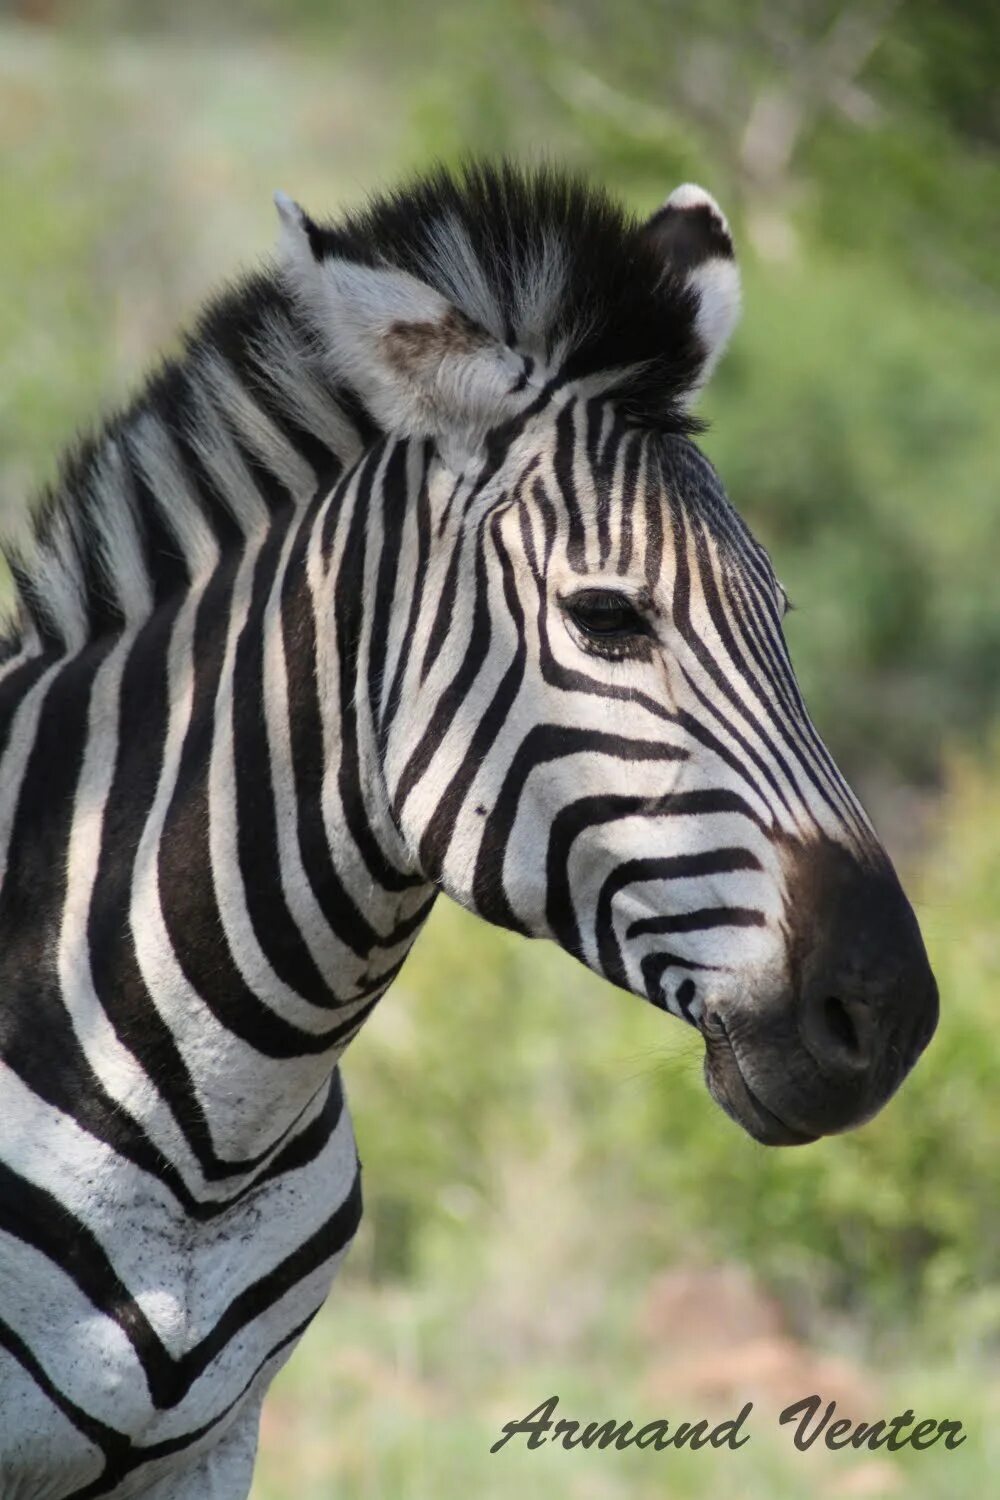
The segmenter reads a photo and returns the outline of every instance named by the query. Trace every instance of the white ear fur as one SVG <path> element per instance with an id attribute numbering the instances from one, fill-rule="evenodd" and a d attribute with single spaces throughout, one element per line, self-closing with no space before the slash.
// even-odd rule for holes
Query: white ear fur
<path id="1" fill-rule="evenodd" d="M 282 194 L 274 195 L 282 225 L 279 253 L 288 285 L 321 335 L 323 355 L 334 379 L 346 382 L 359 393 L 380 426 L 401 436 L 437 436 L 470 443 L 511 412 L 513 388 L 524 384 L 524 360 L 462 315 L 444 296 L 409 273 L 396 269 L 367 266 L 335 254 L 316 260 L 309 234 L 309 222 L 300 207 Z"/>
<path id="2" fill-rule="evenodd" d="M 698 382 L 698 389 L 707 382 L 719 361 L 739 320 L 741 305 L 741 281 L 738 268 L 733 261 L 714 259 L 703 264 L 690 274 L 689 283 L 697 289 L 700 298 L 696 322 L 697 333 L 708 351 Z"/>
<path id="3" fill-rule="evenodd" d="M 741 304 L 741 280 L 727 220 L 713 196 L 696 184 L 684 183 L 672 192 L 649 225 L 666 259 L 689 287 L 697 293 L 696 331 L 705 351 L 705 358 L 692 389 L 692 395 L 704 386 L 718 362 L 739 319 Z"/>
<path id="4" fill-rule="evenodd" d="M 293 267 L 304 273 L 313 257 L 308 234 L 309 219 L 301 206 L 281 190 L 276 190 L 273 196 L 281 226 L 277 250 L 279 261 L 286 267 Z"/>

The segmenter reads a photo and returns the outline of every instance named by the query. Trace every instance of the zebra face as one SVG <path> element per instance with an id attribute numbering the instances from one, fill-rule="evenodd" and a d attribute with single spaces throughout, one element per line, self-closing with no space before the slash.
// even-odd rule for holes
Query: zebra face
<path id="1" fill-rule="evenodd" d="M 912 912 L 869 822 L 810 723 L 797 687 L 781 628 L 786 599 L 768 558 L 731 507 L 711 466 L 687 438 L 632 430 L 608 402 L 571 398 L 539 420 L 537 432 L 472 505 L 460 549 L 469 570 L 457 587 L 471 611 L 455 620 L 463 647 L 432 690 L 436 700 L 457 690 L 444 798 L 465 786 L 460 806 L 445 818 L 431 786 L 412 800 L 410 832 L 424 868 L 457 899 L 494 923 L 555 941 L 601 975 L 697 1027 L 705 1037 L 707 1086 L 724 1108 L 762 1142 L 795 1143 L 859 1122 L 884 1103 L 929 1038 L 936 1018 L 936 991 Z M 457 689 L 461 663 L 484 636 L 489 640 L 476 677 Z"/>
<path id="2" fill-rule="evenodd" d="M 288 274 L 309 317 L 328 331 L 330 367 L 356 390 L 382 430 L 409 441 L 407 504 L 382 518 L 383 540 L 399 558 L 391 617 L 376 623 L 372 755 L 408 859 L 423 876 L 493 923 L 556 942 L 596 972 L 698 1028 L 705 1039 L 707 1085 L 718 1102 L 761 1142 L 802 1142 L 865 1120 L 888 1098 L 932 1035 L 937 992 L 913 914 L 872 827 L 813 729 L 802 703 L 782 635 L 784 596 L 767 557 L 731 507 L 712 468 L 691 441 L 684 409 L 719 357 L 737 315 L 739 288 L 728 225 L 708 194 L 686 185 L 645 226 L 627 227 L 600 203 L 537 183 L 530 203 L 515 180 L 473 180 L 445 214 L 415 228 L 387 215 L 367 228 L 394 247 L 390 268 L 352 260 L 349 238 L 329 236 L 285 203 Z"/>

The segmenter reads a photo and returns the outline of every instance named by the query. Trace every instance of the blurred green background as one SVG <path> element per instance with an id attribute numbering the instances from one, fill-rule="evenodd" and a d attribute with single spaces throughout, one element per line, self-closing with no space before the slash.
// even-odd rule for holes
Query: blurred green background
<path id="1" fill-rule="evenodd" d="M 320 0 L 5 0 L 0 15 L 0 521 L 14 526 L 73 430 L 119 399 L 215 284 L 271 247 L 276 186 L 323 214 L 436 159 L 499 151 L 579 166 L 648 213 L 679 180 L 703 181 L 731 215 L 746 269 L 746 319 L 705 403 L 707 449 L 794 598 L 788 639 L 816 719 L 906 871 L 942 987 L 943 1021 L 931 1051 L 883 1117 L 859 1132 L 796 1152 L 769 1152 L 739 1135 L 706 1098 L 695 1039 L 545 947 L 506 938 L 441 903 L 407 968 L 345 1063 L 365 1169 L 367 1220 L 335 1295 L 273 1388 L 253 1500 L 623 1497 L 946 1496 L 987 1492 L 1000 1461 L 1000 1026 L 1000 509 L 996 473 L 1000 379 L 1000 8 L 973 1 L 630 0 L 324 3 Z M 487 1452 L 502 1426 L 556 1392 L 565 1416 L 687 1419 L 757 1401 L 753 1442 L 738 1453 Z M 957 1452 L 795 1453 L 773 1414 L 816 1389 L 868 1421 L 903 1409 L 966 1422 L 970 1438 Z"/>

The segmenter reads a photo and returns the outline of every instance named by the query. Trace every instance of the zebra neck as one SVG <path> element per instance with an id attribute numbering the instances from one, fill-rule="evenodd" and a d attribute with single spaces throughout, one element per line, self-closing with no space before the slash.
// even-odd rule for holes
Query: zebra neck
<path id="1" fill-rule="evenodd" d="M 255 585 L 270 596 L 258 606 L 263 629 L 260 716 L 268 730 L 267 763 L 274 795 L 274 843 L 286 865 L 282 888 L 305 893 L 296 924 L 300 934 L 316 933 L 316 967 L 329 987 L 324 1002 L 362 1020 L 400 967 L 433 902 L 434 890 L 417 869 L 392 816 L 384 773 L 376 684 L 380 686 L 387 621 L 382 617 L 385 601 L 377 580 L 389 555 L 403 586 L 414 561 L 386 517 L 407 504 L 405 478 L 417 470 L 407 443 L 379 442 L 276 543 L 274 574 L 258 578 Z M 250 738 L 246 717 L 254 712 L 252 696 L 235 737 L 245 747 Z M 270 826 L 261 833 L 260 848 L 268 847 Z"/>

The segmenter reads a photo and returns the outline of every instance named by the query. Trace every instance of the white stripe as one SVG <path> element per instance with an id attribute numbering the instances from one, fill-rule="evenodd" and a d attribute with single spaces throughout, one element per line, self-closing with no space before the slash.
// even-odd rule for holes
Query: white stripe
<path id="1" fill-rule="evenodd" d="M 39 542 L 30 566 L 34 597 L 39 607 L 63 640 L 67 653 L 72 654 L 82 648 L 88 638 L 89 626 L 85 585 L 81 568 L 80 518 L 76 510 L 60 509 L 53 514 L 45 539 Z"/>
<path id="2" fill-rule="evenodd" d="M 141 413 L 127 433 L 129 446 L 166 523 L 180 547 L 193 584 L 206 580 L 217 564 L 219 555 L 218 544 L 187 479 L 173 440 L 161 421 L 150 413 Z"/>
<path id="3" fill-rule="evenodd" d="M 347 467 L 355 463 L 363 451 L 360 434 L 343 409 L 332 397 L 314 370 L 309 350 L 298 340 L 290 321 L 269 315 L 262 320 L 262 332 L 253 347 L 252 359 L 261 374 L 272 386 L 272 394 L 288 417 L 321 442 Z"/>
<path id="4" fill-rule="evenodd" d="M 23 780 L 37 736 L 38 725 L 47 694 L 55 678 L 66 664 L 64 660 L 58 660 L 44 672 L 20 700 L 13 714 L 9 736 L 0 767 L 0 886 L 6 875 L 11 834 L 20 798 Z"/>
<path id="5" fill-rule="evenodd" d="M 189 382 L 197 417 L 190 423 L 186 436 L 214 482 L 217 492 L 243 533 L 248 536 L 260 533 L 268 526 L 270 515 L 268 508 L 236 445 L 220 420 L 208 392 L 200 379 L 194 375 Z"/>
<path id="6" fill-rule="evenodd" d="M 146 1073 L 136 1057 L 120 1040 L 97 995 L 92 973 L 88 925 L 103 836 L 103 826 L 118 753 L 121 681 L 128 654 L 135 640 L 127 634 L 103 661 L 93 683 L 84 758 L 77 788 L 67 854 L 67 882 L 57 960 L 61 995 L 71 1027 L 102 1086 L 122 1110 L 141 1122 L 152 1142 L 175 1167 L 192 1192 L 201 1181 L 201 1170 L 169 1108 L 157 1090 L 157 1081 Z"/>
<path id="7" fill-rule="evenodd" d="M 175 624 L 168 655 L 168 700 L 172 708 L 156 794 L 138 848 L 128 917 L 140 972 L 153 1001 L 170 1030 L 195 1083 L 217 1155 L 233 1161 L 276 1148 L 301 1107 L 302 1099 L 311 1097 L 331 1068 L 332 1053 L 282 1061 L 265 1057 L 222 1025 L 187 979 L 171 943 L 163 912 L 158 869 L 163 829 L 176 784 L 193 702 L 193 631 L 201 590 L 192 591 Z M 261 1109 L 261 1099 L 270 1101 L 267 1111 Z"/>
<path id="8" fill-rule="evenodd" d="M 234 589 L 225 657 L 214 708 L 214 728 L 209 770 L 209 828 L 211 871 L 221 921 L 232 959 L 245 983 L 260 999 L 290 1023 L 314 1034 L 326 1031 L 335 1023 L 329 1009 L 319 1008 L 284 982 L 275 972 L 259 942 L 248 908 L 239 857 L 235 751 L 233 727 L 235 662 L 238 643 L 252 602 L 252 581 L 259 546 L 249 546 Z M 260 794 L 270 795 L 266 785 Z"/>
<path id="9" fill-rule="evenodd" d="M 316 477 L 312 469 L 255 401 L 224 359 L 216 352 L 207 352 L 197 360 L 201 375 L 213 397 L 219 412 L 234 428 L 264 465 L 274 474 L 297 501 L 307 500 L 316 490 Z"/>
<path id="10" fill-rule="evenodd" d="M 137 503 L 131 476 L 120 445 L 114 438 L 109 437 L 103 445 L 95 463 L 90 484 L 93 500 L 90 512 L 96 532 L 97 547 L 109 586 L 116 594 L 127 624 L 138 622 L 148 617 L 152 610 L 153 602 L 149 573 L 137 521 Z"/>
<path id="11" fill-rule="evenodd" d="M 316 966 L 331 984 L 335 975 L 339 994 L 346 995 L 364 974 L 365 963 L 337 937 L 329 925 L 303 866 L 298 833 L 299 808 L 294 776 L 287 666 L 280 605 L 289 559 L 298 538 L 295 528 L 290 529 L 265 612 L 263 659 L 264 711 L 271 768 L 278 846 L 278 859 L 282 889 L 291 915 Z M 296 587 L 308 589 L 305 577 L 296 581 Z"/>

